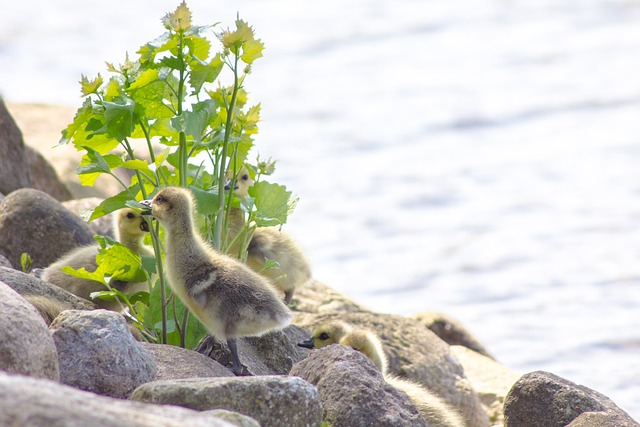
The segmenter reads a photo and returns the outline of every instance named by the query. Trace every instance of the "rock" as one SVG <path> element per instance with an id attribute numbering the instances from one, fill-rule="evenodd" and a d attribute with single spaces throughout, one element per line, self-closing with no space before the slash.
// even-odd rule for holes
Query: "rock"
<path id="1" fill-rule="evenodd" d="M 65 185 L 60 180 L 55 170 L 41 154 L 29 146 L 25 146 L 25 151 L 29 168 L 30 180 L 29 187 L 45 192 L 57 200 L 62 202 L 71 199 L 72 195 Z"/>
<path id="2" fill-rule="evenodd" d="M 24 297 L 31 295 L 41 295 L 53 299 L 63 305 L 66 309 L 89 310 L 96 309 L 96 304 L 78 297 L 57 286 L 56 286 L 30 275 L 14 269 L 5 267 L 0 267 L 0 281 L 4 281 L 9 286 Z"/>
<path id="3" fill-rule="evenodd" d="M 503 425 L 504 421 L 503 407 L 506 396 L 513 385 L 520 376 L 492 359 L 474 351 L 464 346 L 454 345 L 450 347 L 452 353 L 462 365 L 466 376 L 469 380 L 473 388 L 478 395 L 488 414 L 491 425 Z"/>
<path id="4" fill-rule="evenodd" d="M 302 316 L 302 313 L 321 314 L 343 312 L 368 312 L 368 310 L 359 304 L 351 300 L 347 297 L 324 284 L 315 280 L 311 280 L 303 286 L 297 288 L 293 301 L 297 314 Z"/>
<path id="5" fill-rule="evenodd" d="M 333 427 L 357 427 L 374 426 L 379 427 L 394 426 L 427 426 L 426 422 L 409 397 L 386 383 L 381 374 L 366 356 L 348 347 L 340 345 L 331 345 L 314 351 L 305 359 L 294 366 L 290 374 L 300 377 L 317 386 L 324 413 L 324 419 Z"/>
<path id="6" fill-rule="evenodd" d="M 8 259 L 4 256 L 1 253 L 0 255 L 0 267 L 5 267 L 12 268 L 12 266 Z"/>
<path id="7" fill-rule="evenodd" d="M 0 280 L 0 369 L 7 372 L 22 374 L 35 377 L 59 380 L 59 374 L 58 357 L 54 343 L 45 324 L 37 311 L 17 293 Z"/>
<path id="8" fill-rule="evenodd" d="M 45 267 L 70 250 L 78 246 L 93 243 L 93 233 L 86 224 L 46 193 L 32 189 L 21 189 L 13 192 L 0 202 L 0 252 L 4 254 L 15 268 L 20 268 L 20 255 L 24 252 L 28 253 L 32 259 L 34 268 Z"/>
<path id="9" fill-rule="evenodd" d="M 299 341 L 307 338 L 308 332 L 296 326 L 289 326 L 283 330 L 266 334 L 260 337 L 244 337 L 237 340 L 238 355 L 245 371 L 253 375 L 286 375 L 291 369 L 293 364 L 305 358 L 310 350 L 296 346 Z M 196 351 L 208 356 L 224 366 L 231 366 L 231 355 L 226 343 L 216 342 L 209 334 L 198 344 Z"/>
<path id="10" fill-rule="evenodd" d="M 225 409 L 243 414 L 255 419 L 264 427 L 294 427 L 319 426 L 322 421 L 322 412 L 317 389 L 313 386 L 300 378 L 283 376 L 251 376 L 249 377 L 221 378 L 201 378 L 166 381 L 156 381 L 142 385 L 132 393 L 131 399 L 143 402 L 176 405 L 198 410 Z"/>
<path id="11" fill-rule="evenodd" d="M 103 199 L 95 197 L 90 197 L 88 198 L 69 200 L 62 203 L 64 207 L 78 216 L 79 218 L 84 219 L 86 213 L 96 208 L 103 200 Z M 113 215 L 106 215 L 86 223 L 95 234 L 115 238 L 114 223 L 114 219 Z"/>
<path id="12" fill-rule="evenodd" d="M 7 374 L 0 371 L 0 426 L 54 427 L 185 427 L 233 427 L 241 424 L 232 424 L 213 414 L 196 412 L 188 409 L 171 406 L 152 405 L 101 396 L 88 392 L 75 389 L 52 381 Z"/>
<path id="13" fill-rule="evenodd" d="M 456 319 L 443 313 L 432 311 L 427 311 L 409 316 L 418 320 L 431 330 L 443 340 L 450 345 L 461 345 L 469 348 L 489 358 L 495 359 L 473 334 L 472 334 Z"/>
<path id="14" fill-rule="evenodd" d="M 21 132 L 2 99 L 0 99 L 0 193 L 8 194 L 17 189 L 30 186 L 30 182 L 29 167 L 24 144 Z"/>
<path id="15" fill-rule="evenodd" d="M 610 425 L 618 427 L 639 426 L 632 418 L 607 397 L 589 388 L 582 386 L 550 373 L 539 371 L 524 374 L 514 385 L 506 397 L 504 414 L 506 427 L 570 426 L 575 427 L 579 426 L 584 427 L 589 426 L 598 427 Z"/>
<path id="16" fill-rule="evenodd" d="M 293 323 L 312 331 L 316 325 L 331 319 L 338 319 L 351 324 L 372 330 L 379 336 L 389 363 L 389 373 L 415 381 L 438 395 L 468 421 L 469 426 L 477 427 L 488 426 L 488 416 L 471 384 L 467 378 L 461 365 L 451 353 L 448 345 L 417 320 L 396 315 L 366 312 L 317 315 L 295 313 Z"/>
<path id="17" fill-rule="evenodd" d="M 202 377 L 236 377 L 231 371 L 210 358 L 194 351 L 170 345 L 145 343 L 141 343 L 152 355 L 158 368 L 154 380 L 167 380 Z"/>
<path id="18" fill-rule="evenodd" d="M 112 397 L 127 398 L 136 387 L 155 378 L 156 368 L 153 357 L 147 349 L 139 345 L 130 332 L 122 314 L 106 310 L 81 311 L 77 310 L 69 310 L 60 314 L 50 326 L 51 331 L 59 356 L 61 382 L 85 390 Z"/>
<path id="19" fill-rule="evenodd" d="M 221 409 L 215 409 L 217 410 L 203 411 L 203 413 L 213 415 L 217 417 L 225 420 L 237 426 L 242 427 L 261 427 L 259 423 L 254 419 L 245 415 L 240 414 L 236 412 L 229 411 Z"/>

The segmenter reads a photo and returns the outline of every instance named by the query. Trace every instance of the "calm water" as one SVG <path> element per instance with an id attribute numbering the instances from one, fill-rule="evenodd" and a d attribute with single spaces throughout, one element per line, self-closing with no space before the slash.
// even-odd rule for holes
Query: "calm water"
<path id="1" fill-rule="evenodd" d="M 316 277 L 376 310 L 404 314 L 430 309 L 444 311 L 464 321 L 502 362 L 516 371 L 548 370 L 604 393 L 640 420 L 640 77 L 640 0 L 473 0 L 326 1 L 313 3 L 293 1 L 193 1 L 188 2 L 199 25 L 219 21 L 230 26 L 238 10 L 268 46 L 247 84 L 253 102 L 261 102 L 264 120 L 258 140 L 260 153 L 280 160 L 276 181 L 286 184 L 302 199 L 287 228 L 308 251 Z M 178 1 L 93 2 L 25 0 L 4 5 L 0 21 L 0 90 L 9 101 L 79 105 L 78 76 L 104 73 L 104 61 L 116 62 L 162 32 L 159 17 L 176 7 Z"/>

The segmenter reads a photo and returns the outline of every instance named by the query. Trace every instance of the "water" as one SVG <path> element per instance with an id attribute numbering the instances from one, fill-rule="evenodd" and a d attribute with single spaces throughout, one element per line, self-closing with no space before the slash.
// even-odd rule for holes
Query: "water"
<path id="1" fill-rule="evenodd" d="M 189 1 L 197 24 L 219 21 L 230 26 L 238 10 L 268 46 L 247 84 L 252 101 L 262 103 L 263 121 L 258 139 L 259 152 L 280 160 L 276 178 L 302 198 L 287 228 L 308 252 L 316 277 L 375 310 L 404 314 L 430 309 L 444 311 L 462 320 L 504 364 L 520 373 L 545 369 L 606 394 L 635 418 L 640 420 L 640 228 L 640 181 L 640 0 L 471 0 L 327 1 L 314 3 L 291 1 Z M 79 75 L 104 72 L 104 61 L 117 62 L 162 31 L 158 18 L 178 5 L 176 1 L 92 2 L 27 0 L 4 5 L 0 21 L 0 90 L 9 101 L 79 105 Z"/>

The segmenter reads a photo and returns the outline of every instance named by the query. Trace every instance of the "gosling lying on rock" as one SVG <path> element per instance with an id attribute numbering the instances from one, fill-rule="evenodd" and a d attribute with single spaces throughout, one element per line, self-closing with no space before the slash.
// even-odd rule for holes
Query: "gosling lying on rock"
<path id="1" fill-rule="evenodd" d="M 292 317 L 290 311 L 278 297 L 275 290 L 267 280 L 238 261 L 209 247 L 194 229 L 192 212 L 194 203 L 191 193 L 187 189 L 175 187 L 167 187 L 158 192 L 153 200 L 146 200 L 140 203 L 150 208 L 150 214 L 157 219 L 164 228 L 166 233 L 165 270 L 174 292 L 217 340 L 227 340 L 232 358 L 232 371 L 239 376 L 243 372 L 237 352 L 236 339 L 243 336 L 260 336 L 266 333 L 282 329 L 290 323 Z"/>
<path id="2" fill-rule="evenodd" d="M 379 338 L 371 331 L 361 328 L 354 328 L 342 321 L 331 321 L 318 326 L 313 332 L 312 337 L 297 345 L 308 348 L 320 348 L 335 343 L 349 346 L 367 356 L 381 372 L 386 382 L 397 389 L 406 393 L 416 406 L 430 426 L 439 427 L 461 427 L 466 426 L 461 416 L 440 398 L 428 390 L 413 382 L 399 378 L 387 372 L 388 363 Z"/>
<path id="3" fill-rule="evenodd" d="M 291 237 L 275 227 L 259 227 L 255 229 L 247 249 L 247 255 L 246 264 L 252 269 L 267 278 L 286 295 L 284 300 L 287 305 L 291 303 L 295 289 L 308 281 L 311 277 L 311 268 L 303 252 Z M 234 191 L 242 200 L 249 196 L 248 189 L 254 182 L 250 177 L 247 169 L 243 166 L 235 181 Z M 229 227 L 231 240 L 235 238 L 240 232 L 245 221 L 243 212 L 239 209 L 233 208 L 230 214 L 230 222 Z M 267 260 L 272 260 L 278 262 L 278 267 L 265 269 Z M 230 189 L 229 183 L 225 189 Z"/>
<path id="4" fill-rule="evenodd" d="M 50 265 L 42 272 L 41 279 L 58 286 L 84 299 L 91 300 L 90 295 L 95 292 L 104 291 L 105 287 L 102 283 L 80 278 L 66 274 L 62 270 L 65 266 L 69 266 L 76 270 L 82 268 L 91 273 L 97 269 L 96 258 L 99 252 L 99 244 L 92 244 L 77 248 L 69 252 Z M 131 251 L 140 255 L 153 255 L 152 250 L 143 244 L 144 237 L 149 230 L 147 221 L 134 209 L 125 208 L 117 212 L 115 219 L 116 240 L 128 247 Z M 146 282 L 133 283 L 129 282 L 114 281 L 111 285 L 127 295 L 141 291 L 149 290 Z M 93 301 L 100 307 L 115 311 L 122 311 L 122 306 L 116 301 L 97 299 Z"/>

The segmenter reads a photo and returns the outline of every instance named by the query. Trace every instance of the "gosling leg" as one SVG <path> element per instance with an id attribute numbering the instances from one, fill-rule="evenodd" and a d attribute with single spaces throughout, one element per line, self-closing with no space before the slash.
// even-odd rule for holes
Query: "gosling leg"
<path id="1" fill-rule="evenodd" d="M 236 338 L 230 338 L 226 340 L 231 353 L 232 362 L 232 366 L 231 371 L 237 376 L 247 376 L 251 374 L 243 371 L 238 354 L 237 347 Z"/>
<path id="2" fill-rule="evenodd" d="M 292 290 L 288 290 L 290 291 L 285 291 L 285 295 L 284 302 L 286 305 L 290 305 L 293 297 L 294 291 Z"/>

